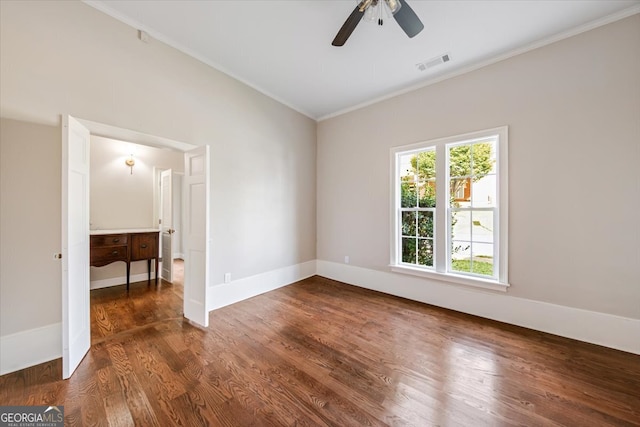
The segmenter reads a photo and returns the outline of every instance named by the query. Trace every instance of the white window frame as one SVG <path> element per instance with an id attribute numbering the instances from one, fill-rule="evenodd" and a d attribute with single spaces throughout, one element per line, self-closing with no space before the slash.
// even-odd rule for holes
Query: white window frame
<path id="1" fill-rule="evenodd" d="M 508 277 L 508 126 L 495 128 L 401 146 L 391 148 L 390 157 L 391 184 L 390 265 L 391 271 L 435 279 L 442 281 L 494 290 L 506 291 L 509 286 Z M 449 182 L 448 147 L 495 137 L 496 143 L 496 204 L 494 222 L 498 230 L 494 245 L 494 261 L 496 265 L 496 278 L 488 278 L 478 275 L 460 273 L 447 271 L 447 267 L 450 263 L 450 255 L 447 249 L 450 244 L 449 221 L 451 208 L 449 201 Z M 436 152 L 436 205 L 434 219 L 434 267 L 410 266 L 401 262 L 400 202 L 400 156 L 435 148 Z"/>

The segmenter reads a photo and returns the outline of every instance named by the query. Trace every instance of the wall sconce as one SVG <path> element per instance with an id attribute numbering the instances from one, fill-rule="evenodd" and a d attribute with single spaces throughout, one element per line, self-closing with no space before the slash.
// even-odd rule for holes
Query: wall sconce
<path id="1" fill-rule="evenodd" d="M 133 166 L 135 165 L 135 161 L 132 154 L 131 153 L 129 158 L 125 160 L 125 164 L 129 167 L 130 167 L 130 173 L 132 176 Z"/>

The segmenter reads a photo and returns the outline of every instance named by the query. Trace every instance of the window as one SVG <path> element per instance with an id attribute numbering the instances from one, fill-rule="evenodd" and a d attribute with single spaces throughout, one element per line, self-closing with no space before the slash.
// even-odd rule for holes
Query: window
<path id="1" fill-rule="evenodd" d="M 437 277 L 443 280 L 504 290 L 507 284 L 507 126 L 468 134 L 400 147 L 392 148 L 392 221 L 391 266 L 394 271 Z"/>
<path id="2" fill-rule="evenodd" d="M 399 182 L 401 195 L 399 213 L 400 217 L 401 251 L 401 262 L 413 265 L 432 267 L 433 263 L 434 232 L 433 228 L 435 212 L 435 172 L 434 168 L 435 150 L 427 149 L 422 151 L 403 154 L 399 159 L 401 168 Z"/>

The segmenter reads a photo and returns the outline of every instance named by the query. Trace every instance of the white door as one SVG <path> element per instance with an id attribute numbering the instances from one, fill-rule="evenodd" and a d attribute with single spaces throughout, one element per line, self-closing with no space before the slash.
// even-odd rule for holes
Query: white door
<path id="1" fill-rule="evenodd" d="M 90 133 L 83 125 L 71 116 L 64 116 L 62 132 L 62 297 L 63 379 L 70 377 L 90 348 L 90 324 L 89 307 L 90 302 L 89 269 L 89 177 Z"/>
<path id="2" fill-rule="evenodd" d="M 173 244 L 172 239 L 174 231 L 172 214 L 173 212 L 173 192 L 172 188 L 173 176 L 173 171 L 171 169 L 161 172 L 160 180 L 161 186 L 161 211 L 160 216 L 162 259 L 161 278 L 169 282 L 173 282 Z"/>
<path id="3" fill-rule="evenodd" d="M 208 326 L 207 293 L 208 274 L 210 270 L 208 258 L 209 250 L 209 175 L 209 146 L 203 146 L 185 153 L 184 199 L 185 209 L 185 217 L 183 223 L 185 261 L 184 294 L 184 316 L 194 322 L 203 326 Z"/>

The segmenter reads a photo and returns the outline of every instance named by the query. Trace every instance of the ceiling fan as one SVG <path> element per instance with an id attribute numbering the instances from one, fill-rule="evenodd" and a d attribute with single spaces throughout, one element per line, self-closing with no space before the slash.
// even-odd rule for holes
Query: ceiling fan
<path id="1" fill-rule="evenodd" d="M 421 32 L 424 26 L 418 17 L 405 0 L 361 0 L 339 30 L 332 43 L 333 46 L 343 46 L 363 17 L 368 21 L 377 21 L 379 25 L 383 25 L 382 8 L 386 6 L 404 32 L 411 38 Z"/>

